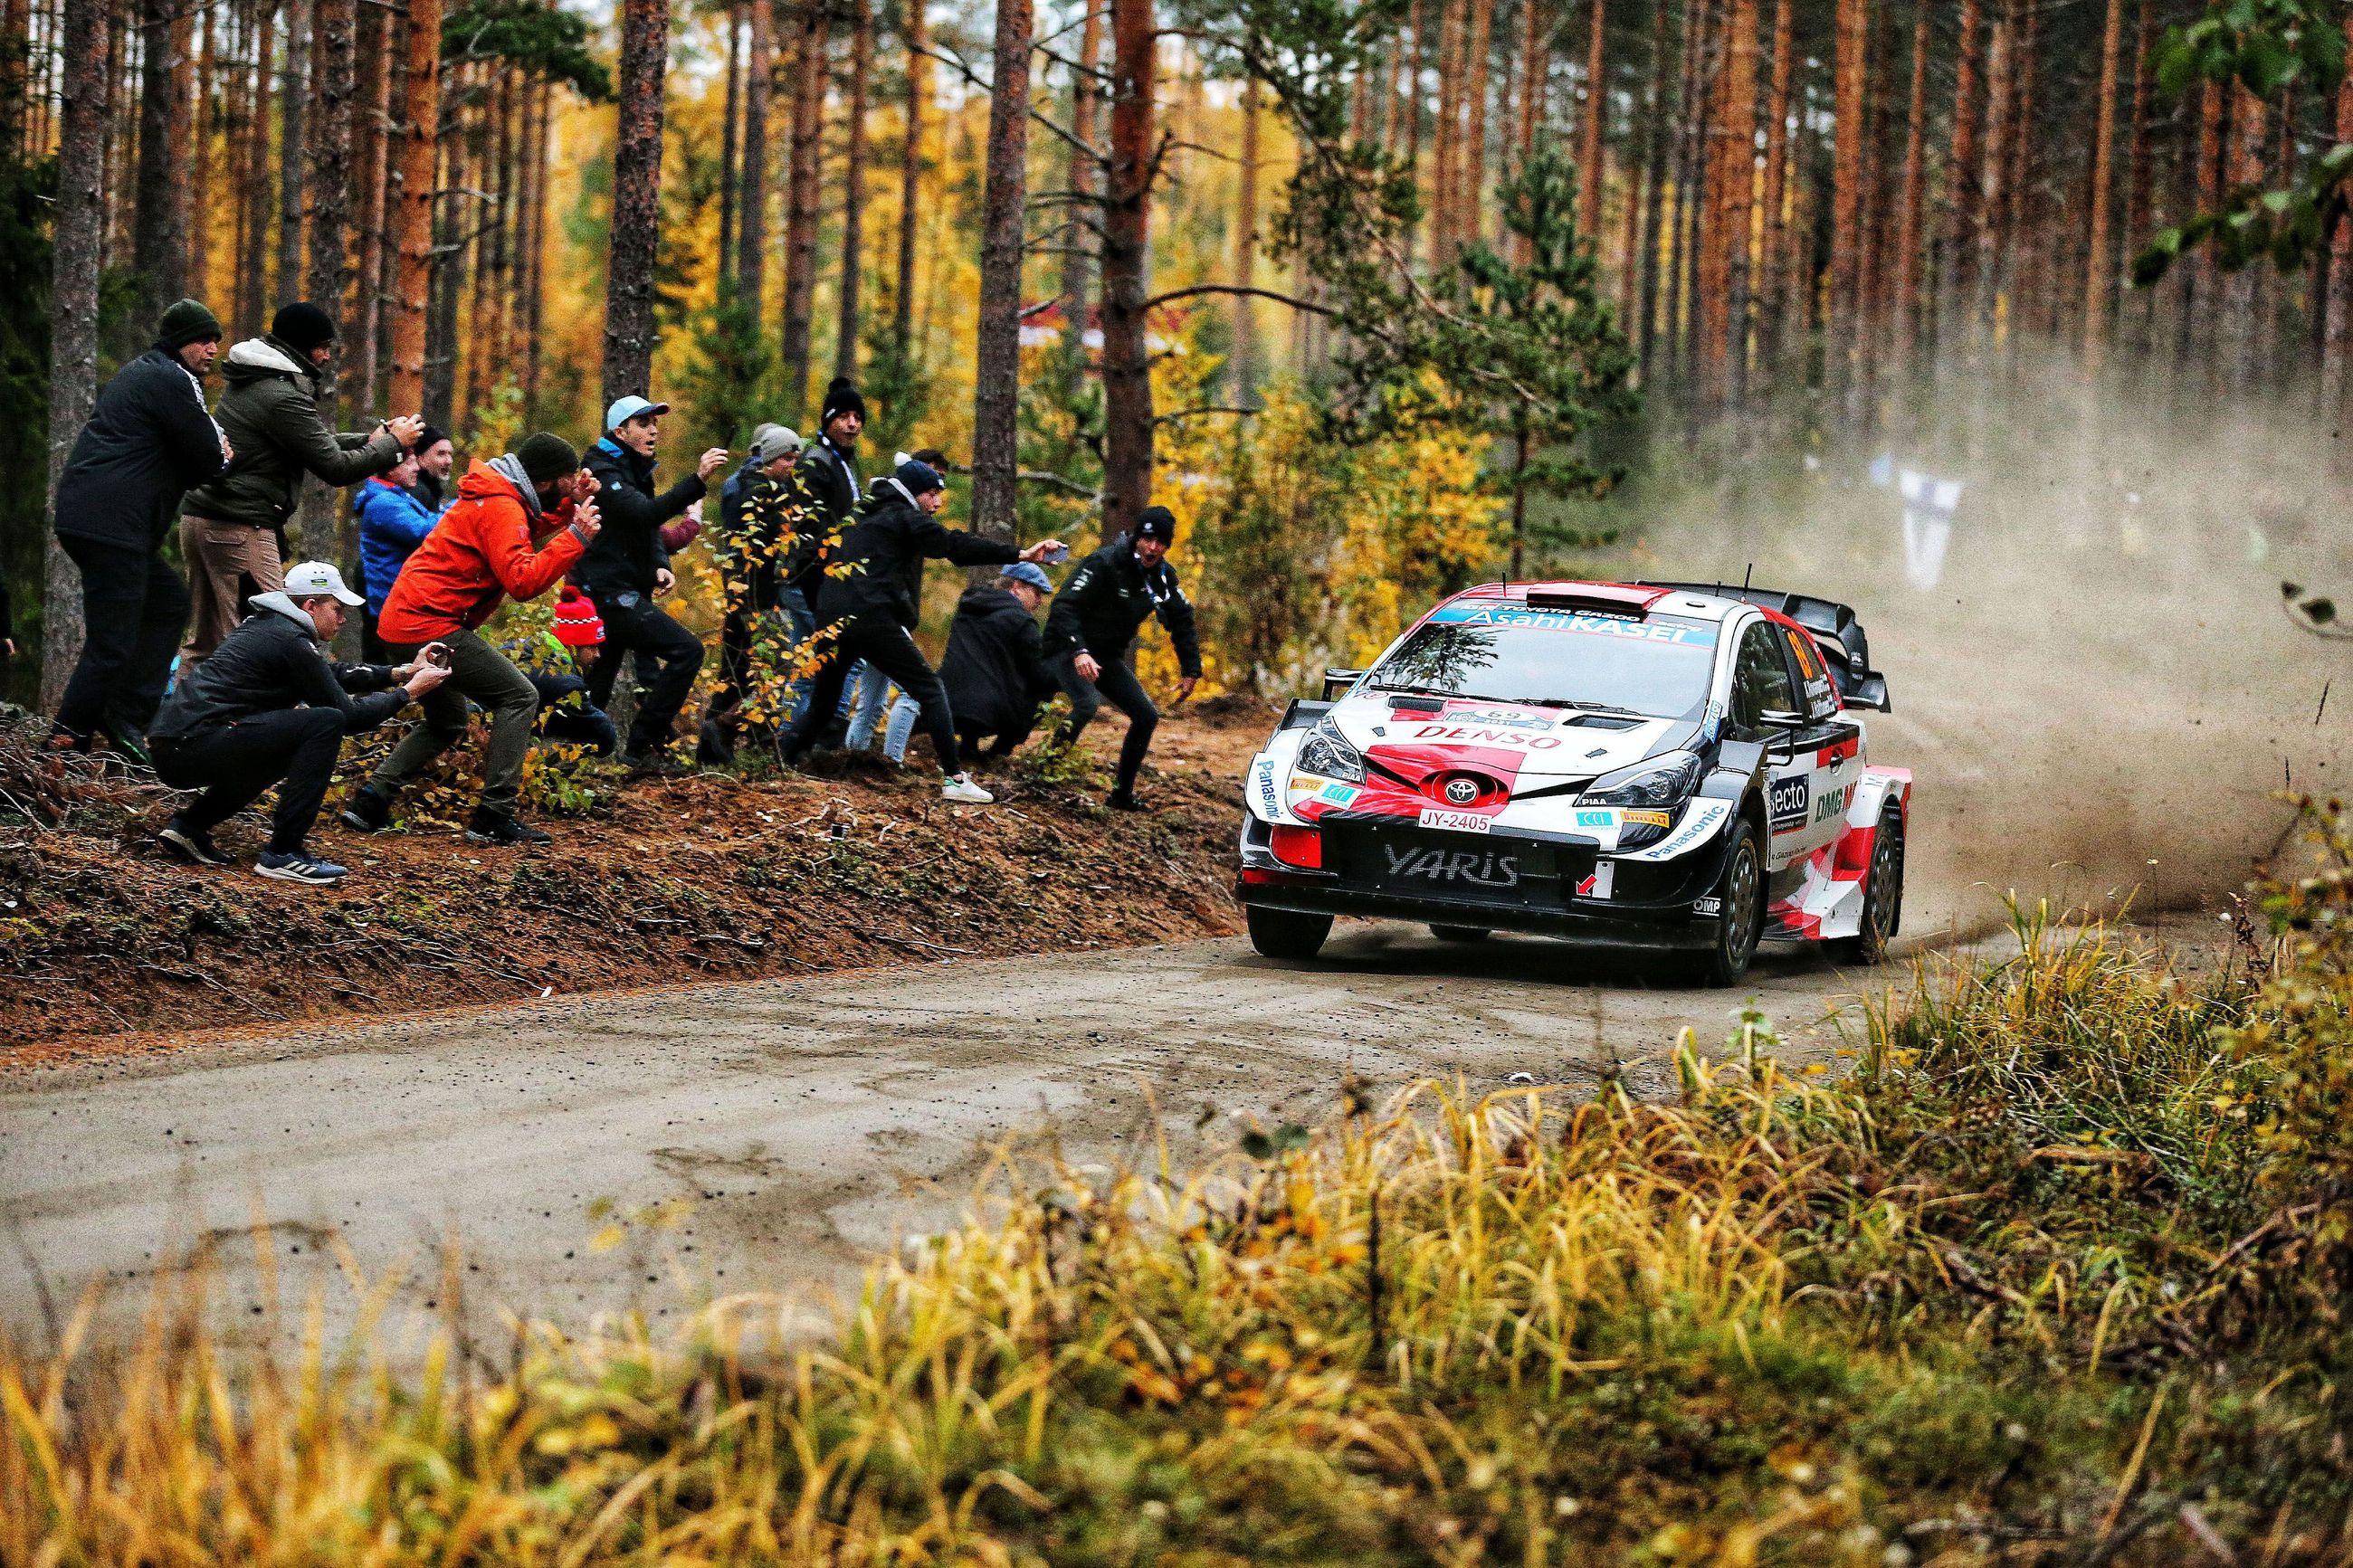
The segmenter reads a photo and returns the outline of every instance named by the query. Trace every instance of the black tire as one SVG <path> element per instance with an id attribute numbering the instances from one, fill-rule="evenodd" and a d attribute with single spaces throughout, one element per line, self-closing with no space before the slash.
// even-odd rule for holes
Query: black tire
<path id="1" fill-rule="evenodd" d="M 1759 833 L 1753 821 L 1741 817 L 1716 891 L 1720 903 L 1708 950 L 1690 955 L 1686 972 L 1694 983 L 1722 989 L 1738 984 L 1750 965 L 1764 927 L 1767 904 L 1767 881 Z"/>
<path id="2" fill-rule="evenodd" d="M 1841 962 L 1862 965 L 1878 964 L 1900 928 L 1904 886 L 1905 847 L 1903 817 L 1900 808 L 1891 806 L 1881 815 L 1871 862 L 1863 879 L 1864 897 L 1859 934 L 1832 942 L 1833 955 Z"/>
<path id="3" fill-rule="evenodd" d="M 1328 937 L 1335 918 L 1328 914 L 1313 914 L 1247 905 L 1245 910 L 1249 935 L 1252 947 L 1260 955 L 1281 960 L 1303 961 L 1314 958 Z"/>
<path id="4" fill-rule="evenodd" d="M 1440 941 L 1472 942 L 1485 941 L 1493 934 L 1490 929 L 1444 924 L 1432 924 L 1429 928 L 1432 936 Z"/>

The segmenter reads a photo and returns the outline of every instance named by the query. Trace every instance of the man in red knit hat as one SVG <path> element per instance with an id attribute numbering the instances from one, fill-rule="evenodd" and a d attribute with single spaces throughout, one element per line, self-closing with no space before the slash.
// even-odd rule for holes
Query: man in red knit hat
<path id="1" fill-rule="evenodd" d="M 391 804 L 400 791 L 467 731 L 467 699 L 489 710 L 493 725 L 483 760 L 484 792 L 465 832 L 473 842 L 507 846 L 547 843 L 548 835 L 518 820 L 515 805 L 540 698 L 529 679 L 478 632 L 509 595 L 524 601 L 548 591 L 575 564 L 600 528 L 594 478 L 582 469 L 576 450 L 559 437 L 543 433 L 530 437 L 512 454 L 471 465 L 458 487 L 458 499 L 407 562 L 385 605 L 378 633 L 404 658 L 416 647 L 439 641 L 450 654 L 452 678 L 424 703 L 425 718 L 388 756 L 340 815 L 344 826 L 368 833 L 389 826 Z"/>

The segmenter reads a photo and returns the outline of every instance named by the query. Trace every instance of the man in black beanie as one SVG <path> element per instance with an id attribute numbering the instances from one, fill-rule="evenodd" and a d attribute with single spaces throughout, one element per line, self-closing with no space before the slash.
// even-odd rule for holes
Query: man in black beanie
<path id="1" fill-rule="evenodd" d="M 200 378 L 211 370 L 225 331 L 212 312 L 196 300 L 182 300 L 164 312 L 153 346 L 122 368 L 99 395 L 61 475 L 55 500 L 55 527 L 61 547 L 80 570 L 86 640 L 57 714 L 55 745 L 87 750 L 102 732 L 114 751 L 143 763 L 143 739 L 158 708 L 188 613 L 188 592 L 160 552 L 185 490 L 219 474 L 229 458 L 229 445 L 206 411 Z"/>
<path id="2" fill-rule="evenodd" d="M 449 477 L 455 466 L 454 446 L 448 434 L 428 423 L 424 425 L 413 449 L 418 464 L 418 475 L 411 492 L 431 511 L 438 513 L 449 500 Z"/>
<path id="3" fill-rule="evenodd" d="M 328 428 L 316 405 L 320 373 L 332 359 L 336 330 L 332 316 L 314 304 L 296 301 L 279 310 L 268 334 L 240 342 L 228 352 L 217 418 L 235 454 L 221 474 L 188 493 L 182 512 L 182 542 L 195 603 L 194 625 L 181 656 L 188 663 L 206 658 L 241 620 L 249 596 L 282 587 L 283 526 L 295 509 L 305 472 L 333 487 L 346 487 L 391 469 L 423 434 L 422 420 L 404 415 L 378 423 L 371 432 L 339 434 Z"/>

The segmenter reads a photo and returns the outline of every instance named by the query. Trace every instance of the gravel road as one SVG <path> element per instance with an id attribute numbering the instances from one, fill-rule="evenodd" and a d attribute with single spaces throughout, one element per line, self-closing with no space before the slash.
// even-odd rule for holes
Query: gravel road
<path id="1" fill-rule="evenodd" d="M 249 1231 L 266 1215 L 281 1295 L 344 1244 L 368 1273 L 401 1272 L 427 1297 L 459 1240 L 469 1316 L 501 1302 L 564 1321 L 628 1305 L 671 1314 L 696 1290 L 781 1289 L 815 1303 L 854 1285 L 860 1258 L 956 1215 L 1000 1148 L 1050 1140 L 1076 1161 L 1153 1158 L 1154 1112 L 1178 1161 L 1229 1148 L 1249 1116 L 1268 1126 L 1326 1115 L 1350 1071 L 1388 1087 L 1458 1073 L 1481 1089 L 1524 1070 L 1545 1081 L 1589 1082 L 1616 1058 L 1638 1091 L 1660 1092 L 1678 1028 L 1719 1042 L 1741 997 L 1753 994 L 1805 1054 L 1827 1053 L 1872 973 L 1843 973 L 1810 953 L 1768 948 L 1742 993 L 1649 987 L 1615 963 L 1532 939 L 1445 945 L 1416 927 L 1345 925 L 1315 965 L 1276 965 L 1233 940 L 993 962 L 956 961 L 812 978 L 568 999 L 269 1037 L 187 1042 L 154 1058 L 115 1058 L 0 1081 L 0 1323 L 36 1342 L 91 1283 L 107 1288 L 109 1322 L 128 1322 L 192 1244 L 214 1243 L 223 1302 L 250 1311 L 268 1290 Z M 617 1217 L 624 1239 L 599 1251 L 590 1239 Z"/>

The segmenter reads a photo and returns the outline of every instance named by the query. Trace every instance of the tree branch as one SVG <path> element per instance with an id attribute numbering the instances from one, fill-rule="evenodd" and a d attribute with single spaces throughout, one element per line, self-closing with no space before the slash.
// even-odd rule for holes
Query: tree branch
<path id="1" fill-rule="evenodd" d="M 1098 502 L 1102 498 L 1099 490 L 1060 474 L 1042 470 L 1018 470 L 1015 478 L 1019 481 L 1045 484 L 1092 502 Z"/>
<path id="2" fill-rule="evenodd" d="M 1156 415 L 1154 420 L 1155 426 L 1200 416 L 1224 415 L 1252 416 L 1263 413 L 1263 408 L 1221 405 L 1204 405 Z"/>
<path id="3" fill-rule="evenodd" d="M 1033 106 L 1027 110 L 1029 118 L 1098 165 L 1107 170 L 1111 163 L 1108 155 L 1097 150 L 1070 130 L 1055 121 Z M 958 55 L 934 48 L 927 47 L 920 51 L 925 57 L 955 70 L 970 85 L 984 92 L 994 94 L 993 83 L 983 79 Z"/>
<path id="4" fill-rule="evenodd" d="M 1167 291 L 1145 300 L 1140 308 L 1147 310 L 1185 299 L 1207 295 L 1219 295 L 1269 299 L 1298 310 L 1328 317 L 1335 316 L 1338 313 L 1325 306 L 1271 289 L 1237 285 L 1204 283 Z"/>

